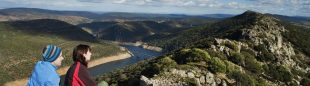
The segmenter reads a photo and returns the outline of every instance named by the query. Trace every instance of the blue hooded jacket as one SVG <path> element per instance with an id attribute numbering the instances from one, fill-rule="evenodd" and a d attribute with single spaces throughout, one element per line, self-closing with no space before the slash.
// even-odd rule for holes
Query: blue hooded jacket
<path id="1" fill-rule="evenodd" d="M 35 66 L 32 72 L 32 74 L 28 81 L 27 86 L 59 86 L 60 78 L 60 77 L 57 73 L 57 71 L 56 73 L 57 67 L 51 64 L 51 62 L 42 61 L 38 61 Z"/>

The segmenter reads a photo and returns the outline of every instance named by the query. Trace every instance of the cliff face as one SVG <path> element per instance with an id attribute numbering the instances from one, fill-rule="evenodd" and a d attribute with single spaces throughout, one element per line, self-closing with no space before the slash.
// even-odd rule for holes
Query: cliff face
<path id="1" fill-rule="evenodd" d="M 169 53 L 163 56 L 134 65 L 121 71 L 117 71 L 110 74 L 124 73 L 124 71 L 130 72 L 122 75 L 126 76 L 127 80 L 121 79 L 112 79 L 110 83 L 118 85 L 127 84 L 132 85 L 128 82 L 136 82 L 143 86 L 147 86 L 151 85 L 156 86 L 168 86 L 172 85 L 185 86 L 190 85 L 201 86 L 210 85 L 214 86 L 219 85 L 225 86 L 230 85 L 235 85 L 242 86 L 246 85 L 253 86 L 257 85 L 261 86 L 272 85 L 309 85 L 309 67 L 307 58 L 309 58 L 296 43 L 291 43 L 291 38 L 288 38 L 287 33 L 292 33 L 293 30 L 279 20 L 275 18 L 259 13 L 248 11 L 242 14 L 216 23 L 205 29 L 200 29 L 200 31 L 192 31 L 200 35 L 179 39 L 175 38 L 174 40 L 181 40 L 196 37 L 200 37 L 196 41 L 186 44 L 187 46 Z M 138 81 L 133 81 L 129 79 L 138 79 Z M 132 73 L 129 71 L 134 71 L 137 73 Z M 108 75 L 104 75 L 103 77 L 110 76 Z"/>

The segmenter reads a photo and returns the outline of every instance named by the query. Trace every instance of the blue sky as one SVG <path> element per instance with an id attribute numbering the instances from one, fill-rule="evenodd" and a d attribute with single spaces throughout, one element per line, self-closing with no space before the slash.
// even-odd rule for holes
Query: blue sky
<path id="1" fill-rule="evenodd" d="M 310 16 L 310 0 L 0 0 L 0 8 L 12 8 L 17 7 L 38 8 L 56 10 L 64 10 L 85 11 L 108 12 L 129 12 L 150 13 L 173 14 L 187 14 L 191 15 L 208 14 L 218 14 L 216 13 L 225 14 L 239 14 L 247 10 L 251 10 L 263 13 L 268 13 L 285 15 L 294 16 Z"/>

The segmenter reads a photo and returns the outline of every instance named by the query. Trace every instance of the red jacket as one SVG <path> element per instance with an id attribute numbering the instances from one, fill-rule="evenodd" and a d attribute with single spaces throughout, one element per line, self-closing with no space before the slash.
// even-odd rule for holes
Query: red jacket
<path id="1" fill-rule="evenodd" d="M 86 66 L 80 63 L 80 62 L 76 62 L 68 69 L 65 79 L 65 85 L 68 86 L 96 86 L 96 85 L 95 81 L 92 80 L 89 72 Z"/>

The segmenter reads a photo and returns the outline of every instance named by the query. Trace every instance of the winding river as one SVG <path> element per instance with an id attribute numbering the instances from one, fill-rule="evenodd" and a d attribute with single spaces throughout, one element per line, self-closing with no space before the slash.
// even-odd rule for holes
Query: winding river
<path id="1" fill-rule="evenodd" d="M 98 65 L 98 66 L 93 67 L 89 69 L 92 76 L 94 77 L 98 75 L 102 75 L 101 74 L 113 71 L 115 69 L 125 67 L 125 66 L 133 64 L 138 62 L 139 61 L 146 59 L 152 58 L 162 55 L 162 53 L 154 51 L 144 49 L 140 47 L 136 46 L 126 45 L 121 45 L 124 47 L 128 49 L 133 55 L 132 57 L 126 59 L 114 61 Z"/>

